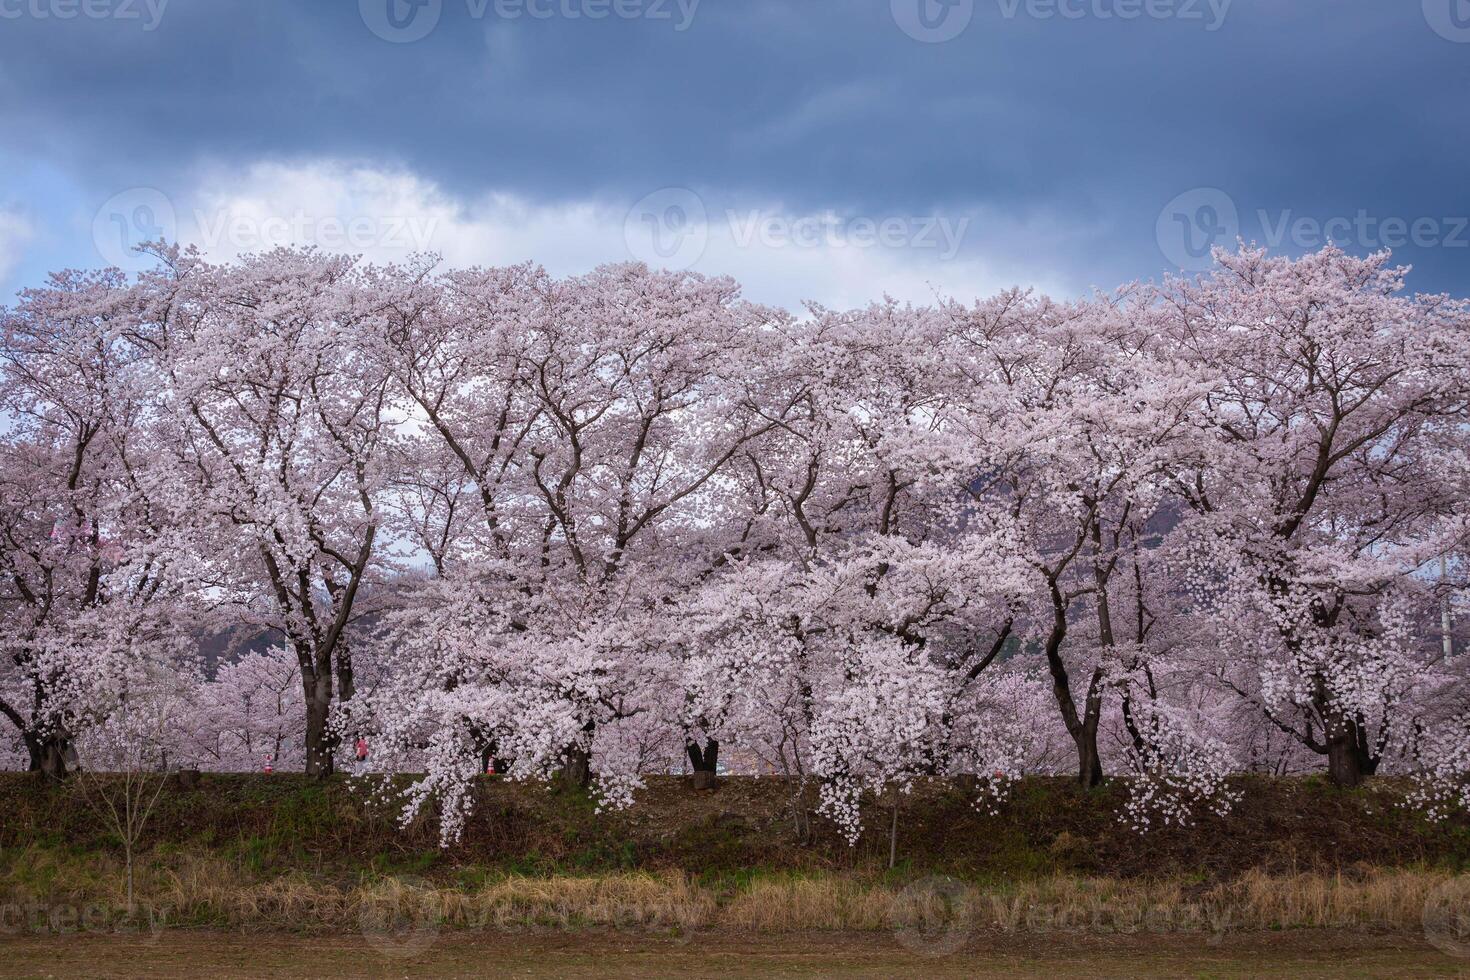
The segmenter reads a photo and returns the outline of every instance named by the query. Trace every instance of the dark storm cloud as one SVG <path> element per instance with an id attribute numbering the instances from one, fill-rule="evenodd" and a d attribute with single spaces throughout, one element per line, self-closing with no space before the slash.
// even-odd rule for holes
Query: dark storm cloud
<path id="1" fill-rule="evenodd" d="M 687 185 L 729 200 L 778 200 L 790 207 L 874 214 L 977 210 L 1076 234 L 1038 235 L 1014 247 L 1052 250 L 1077 282 L 1105 284 L 1162 271 L 1173 246 L 1156 242 L 1158 229 L 1234 231 L 1207 189 L 1222 190 L 1247 238 L 1279 237 L 1285 249 L 1312 247 L 1312 221 L 1355 247 L 1406 241 L 1396 252 L 1416 266 L 1415 287 L 1469 293 L 1470 231 L 1453 227 L 1470 209 L 1469 43 L 1468 0 L 1426 0 L 1060 0 L 975 0 L 968 24 L 942 44 L 917 41 L 899 26 L 944 24 L 967 0 L 924 0 L 924 21 L 898 0 L 530 0 L 368 0 L 364 1 L 170 0 L 149 30 L 149 0 L 91 0 L 111 16 L 56 17 L 57 6 L 87 0 L 0 0 L 0 160 L 60 169 L 84 196 L 139 184 L 168 185 L 205 165 L 262 159 L 350 158 L 407 167 L 465 198 L 494 189 L 545 201 L 603 198 L 632 201 L 656 187 Z M 438 17 L 423 39 L 393 44 L 368 26 L 414 25 L 414 15 Z M 140 18 L 121 18 L 118 4 L 136 6 Z M 394 3 L 395 21 L 372 8 Z M 1177 216 L 1160 211 L 1180 194 Z"/>

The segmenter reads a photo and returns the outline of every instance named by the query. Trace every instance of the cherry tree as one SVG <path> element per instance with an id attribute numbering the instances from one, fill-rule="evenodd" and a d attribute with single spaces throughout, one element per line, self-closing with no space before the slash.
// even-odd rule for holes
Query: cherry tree
<path id="1" fill-rule="evenodd" d="M 942 466 L 949 399 L 936 354 L 948 323 L 931 310 L 888 303 L 849 313 L 814 309 L 811 323 L 790 329 L 780 371 L 795 406 L 758 458 L 767 545 L 740 565 L 712 578 L 689 610 L 687 631 L 676 634 L 691 722 L 753 747 L 773 768 L 799 778 L 797 793 L 808 776 L 820 779 L 820 810 L 837 818 L 851 840 L 860 832 L 859 801 L 866 795 L 904 792 L 918 775 L 947 772 L 953 759 L 975 764 L 983 738 L 959 748 L 952 738 L 957 693 L 989 668 L 1008 634 L 1009 612 L 1022 588 L 1016 546 L 1004 527 L 963 502 Z"/>
<path id="2" fill-rule="evenodd" d="M 190 496 L 197 549 L 209 561 L 209 583 L 233 605 L 244 622 L 277 632 L 296 655 L 305 706 L 304 767 L 312 775 L 332 772 L 335 746 L 327 721 L 334 704 L 354 694 L 354 668 L 350 641 L 359 592 L 382 566 L 376 549 L 394 422 L 387 378 L 358 339 L 372 331 L 388 300 L 351 259 L 279 249 L 229 266 L 211 266 L 188 254 L 172 253 L 170 269 L 151 282 L 148 338 L 167 378 L 166 410 L 176 478 Z"/>
<path id="3" fill-rule="evenodd" d="M 130 281 L 118 273 L 64 273 L 5 312 L 0 401 L 11 425 L 0 439 L 0 607 L 8 628 L 0 685 L 9 749 L 54 776 L 108 741 L 162 670 L 179 679 L 168 758 L 226 770 L 287 763 L 324 775 L 346 760 L 357 775 L 416 774 L 412 782 L 376 781 L 412 817 L 433 806 L 446 843 L 462 833 L 482 773 L 591 786 L 600 806 L 627 806 L 649 773 L 759 771 L 789 775 L 798 835 L 807 834 L 807 794 L 854 841 L 874 800 L 897 805 L 918 778 L 965 776 L 983 810 L 997 806 L 1021 774 L 1071 769 L 1085 787 L 1117 774 L 1128 792 L 1120 817 L 1141 830 L 1231 806 L 1234 771 L 1303 772 L 1322 759 L 1344 787 L 1380 770 L 1415 774 L 1415 804 L 1440 815 L 1466 799 L 1464 638 L 1470 311 L 1445 297 L 1408 296 L 1386 255 L 1219 253 L 1213 273 L 1062 303 L 1016 289 L 978 302 L 806 309 L 801 317 L 745 302 L 731 280 L 622 264 L 560 279 L 533 265 L 444 272 L 431 256 L 384 268 L 309 250 L 281 250 L 220 265 L 158 245 L 159 268 Z M 272 645 L 201 668 L 196 653 L 205 631 L 245 630 Z"/>
<path id="4" fill-rule="evenodd" d="M 177 530 L 181 502 L 155 463 L 159 447 L 153 377 L 131 338 L 139 303 L 120 274 L 67 272 L 53 277 L 47 288 L 26 291 L 15 309 L 4 312 L 4 347 L 0 357 L 0 402 L 11 423 L 0 441 L 0 614 L 5 618 L 5 650 L 0 662 L 0 710 L 23 742 L 30 768 L 56 778 L 65 774 L 79 734 L 106 719 L 108 708 L 147 665 L 181 654 L 183 603 L 195 582 Z"/>
<path id="5" fill-rule="evenodd" d="M 259 771 L 268 763 L 274 768 L 300 767 L 304 761 L 306 715 L 298 659 L 294 651 L 282 646 L 273 646 L 261 652 L 247 652 L 237 658 L 217 665 L 213 679 L 201 679 L 188 693 L 189 711 L 176 720 L 183 734 L 178 750 L 198 767 L 221 771 Z"/>
<path id="6" fill-rule="evenodd" d="M 1397 598 L 1398 586 L 1434 556 L 1456 545 L 1464 533 L 1463 427 L 1466 409 L 1467 320 L 1465 308 L 1442 297 L 1403 296 L 1403 269 L 1391 267 L 1386 252 L 1356 259 L 1332 248 L 1294 260 L 1247 247 L 1235 254 L 1216 252 L 1217 270 L 1197 280 L 1171 280 L 1160 290 L 1161 326 L 1186 362 L 1212 375 L 1203 403 L 1209 439 L 1199 465 L 1181 470 L 1175 486 L 1194 514 L 1181 550 L 1181 573 L 1227 656 L 1219 672 L 1221 683 L 1256 706 L 1275 726 L 1327 760 L 1333 782 L 1349 787 L 1375 771 L 1394 732 L 1394 716 L 1420 663 Z"/>
<path id="7" fill-rule="evenodd" d="M 659 625 L 678 596 L 744 548 L 756 518 L 748 468 L 754 447 L 780 423 L 782 407 L 766 405 L 758 355 L 775 314 L 740 301 L 733 282 L 625 265 L 558 282 L 533 269 L 475 271 L 446 276 L 436 300 L 396 310 L 384 333 L 383 356 L 423 423 L 411 449 L 429 461 L 396 498 L 405 524 L 436 553 L 435 574 L 396 622 L 398 648 L 441 665 L 429 673 L 397 668 L 391 711 L 395 745 L 425 751 L 424 730 L 434 730 L 440 768 L 425 778 L 418 800 L 455 793 L 489 756 L 515 759 L 512 776 L 545 775 L 555 767 L 577 784 L 592 779 L 597 752 L 599 783 L 623 799 L 635 769 L 613 752 L 642 753 L 647 740 L 628 736 L 660 698 Z M 713 770 L 717 748 L 691 745 L 691 755 Z M 457 599 L 447 610 L 440 603 L 447 588 Z"/>
<path id="8" fill-rule="evenodd" d="M 793 777 L 798 834 L 806 833 L 800 797 L 808 779 L 818 780 L 819 811 L 835 820 L 851 842 L 863 829 L 861 806 L 866 797 L 886 797 L 895 805 L 919 777 L 978 771 L 988 797 L 998 797 L 1017 776 L 1022 747 L 1000 734 L 1015 706 L 990 702 L 993 713 L 980 718 L 978 688 L 1003 691 L 984 674 L 979 685 L 941 652 L 953 648 L 947 633 L 968 636 L 952 626 L 959 610 L 1005 578 L 1004 540 L 969 541 L 954 549 L 881 538 L 806 566 L 770 557 L 749 559 L 714 578 L 684 605 L 668 643 L 686 652 L 674 661 L 674 678 L 683 697 L 667 704 L 684 714 L 676 720 L 711 739 L 743 746 L 770 770 Z M 929 642 L 914 642 L 922 632 Z"/>
<path id="9" fill-rule="evenodd" d="M 1061 304 L 1013 290 L 969 308 L 951 306 L 947 313 L 958 323 L 948 346 L 956 386 L 968 395 L 953 430 L 950 464 L 954 477 L 978 506 L 1008 513 L 1026 543 L 1032 575 L 1031 598 L 1017 624 L 1041 645 L 1061 719 L 1076 748 L 1080 783 L 1094 787 L 1104 778 L 1099 736 L 1107 692 L 1119 674 L 1137 667 L 1139 636 L 1126 644 L 1113 615 L 1114 572 L 1141 532 L 1167 505 L 1166 483 L 1172 467 L 1192 455 L 1190 415 L 1198 390 L 1194 377 L 1172 370 L 1156 347 L 1148 320 L 1126 294 L 1075 304 Z"/>

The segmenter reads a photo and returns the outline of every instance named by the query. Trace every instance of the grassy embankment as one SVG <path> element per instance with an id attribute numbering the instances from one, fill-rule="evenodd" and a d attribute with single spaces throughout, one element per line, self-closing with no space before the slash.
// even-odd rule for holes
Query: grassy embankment
<path id="1" fill-rule="evenodd" d="M 355 930 L 389 910 L 456 928 L 627 928 L 688 934 L 710 929 L 762 933 L 802 930 L 866 931 L 963 916 L 966 928 L 1003 932 L 1204 932 L 1327 927 L 1419 932 L 1426 902 L 1470 893 L 1455 876 L 1470 863 L 1470 823 L 1431 824 L 1396 804 L 1402 789 L 1384 783 L 1346 794 L 1315 780 L 1244 780 L 1242 801 L 1231 816 L 1140 836 L 1116 820 L 1117 790 L 1085 794 L 1061 780 L 1028 780 L 998 816 L 978 813 L 955 787 L 921 786 L 900 811 L 899 868 L 887 870 L 886 810 L 874 807 L 868 836 L 850 849 L 827 822 L 815 818 L 810 840 L 797 840 L 791 819 L 789 786 L 775 779 L 729 779 L 712 792 L 695 792 L 679 779 L 655 780 L 630 812 L 598 815 L 582 794 L 488 781 L 462 843 L 441 850 L 431 820 L 399 828 L 395 813 L 337 779 L 322 784 L 293 776 L 206 776 L 196 788 L 168 787 L 143 837 L 138 889 L 140 911 L 174 925 Z M 77 913 L 123 906 L 120 850 L 72 786 L 51 787 L 19 774 L 0 777 L 0 899 L 13 919 L 39 908 Z"/>

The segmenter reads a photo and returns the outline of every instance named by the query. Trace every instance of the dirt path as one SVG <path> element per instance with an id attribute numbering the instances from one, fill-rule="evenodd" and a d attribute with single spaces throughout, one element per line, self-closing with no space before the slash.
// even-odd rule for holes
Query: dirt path
<path id="1" fill-rule="evenodd" d="M 1325 932 L 1232 936 L 1212 946 L 1197 936 L 1038 939 L 976 935 L 963 951 L 939 958 L 915 954 L 886 934 L 820 934 L 770 937 L 722 936 L 684 940 L 623 934 L 540 935 L 452 934 L 426 938 L 419 950 L 385 949 L 357 935 L 327 937 L 176 931 L 158 936 L 9 936 L 0 938 L 1 977 L 407 977 L 707 977 L 725 980 L 753 977 L 1043 977 L 1053 980 L 1074 977 L 1470 977 L 1470 960 L 1450 958 L 1415 937 L 1381 937 Z"/>

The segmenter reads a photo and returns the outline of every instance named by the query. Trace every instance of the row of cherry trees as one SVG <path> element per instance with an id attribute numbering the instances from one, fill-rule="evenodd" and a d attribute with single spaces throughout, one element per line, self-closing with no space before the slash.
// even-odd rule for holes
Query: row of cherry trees
<path id="1" fill-rule="evenodd" d="M 60 777 L 122 706 L 165 688 L 176 707 L 165 752 L 196 765 L 417 773 L 405 813 L 433 803 L 452 839 L 487 768 L 591 782 L 607 805 L 626 805 L 649 772 L 775 771 L 819 784 L 822 810 L 855 836 L 863 797 L 904 791 L 918 776 L 968 774 L 981 806 L 996 806 L 1023 772 L 1071 772 L 1087 787 L 1124 775 L 1137 825 L 1230 805 L 1229 773 L 1326 769 L 1344 787 L 1382 770 L 1418 773 L 1417 798 L 1436 813 L 1459 803 L 1470 763 L 1470 702 L 1453 635 L 1470 533 L 1470 308 L 1446 297 L 1409 295 L 1387 255 L 1220 253 L 1213 273 L 1066 303 L 1015 290 L 979 302 L 788 312 L 743 302 L 733 281 L 622 264 L 561 280 L 531 266 L 439 272 L 430 261 L 387 267 L 289 249 L 220 266 L 163 246 L 154 274 L 63 273 L 5 310 L 0 462 L 0 601 L 5 623 L 0 702 L 22 764 Z M 272 645 L 207 664 L 200 641 L 227 631 Z"/>

